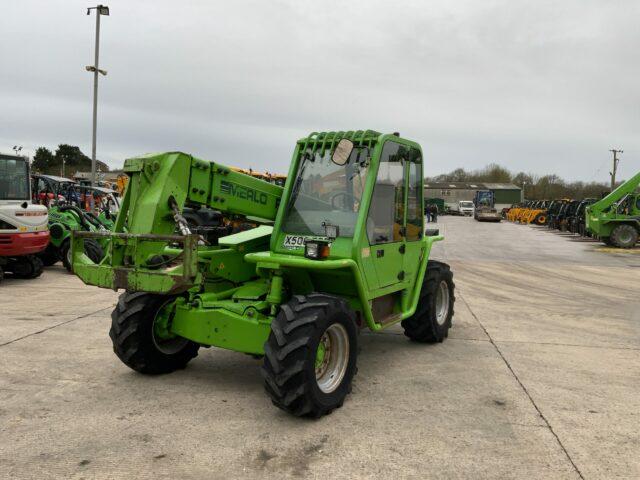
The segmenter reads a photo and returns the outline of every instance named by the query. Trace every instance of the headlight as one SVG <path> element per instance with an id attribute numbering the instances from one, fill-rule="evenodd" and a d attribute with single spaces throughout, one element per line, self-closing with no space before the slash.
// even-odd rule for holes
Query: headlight
<path id="1" fill-rule="evenodd" d="M 323 259 L 328 257 L 330 252 L 330 247 L 328 242 L 318 241 L 307 241 L 305 244 L 305 257 L 312 259 Z"/>

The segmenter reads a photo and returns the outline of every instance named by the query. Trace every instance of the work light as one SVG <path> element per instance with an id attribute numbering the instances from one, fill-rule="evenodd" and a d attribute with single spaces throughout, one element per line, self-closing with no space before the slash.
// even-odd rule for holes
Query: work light
<path id="1" fill-rule="evenodd" d="M 311 259 L 323 259 L 328 257 L 330 252 L 330 247 L 328 242 L 314 240 L 305 242 L 305 257 Z"/>

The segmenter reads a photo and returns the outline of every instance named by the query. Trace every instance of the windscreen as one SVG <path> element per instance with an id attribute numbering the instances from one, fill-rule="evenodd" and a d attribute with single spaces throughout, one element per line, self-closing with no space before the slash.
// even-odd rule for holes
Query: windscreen
<path id="1" fill-rule="evenodd" d="M 298 171 L 282 228 L 284 232 L 311 235 L 321 235 L 325 233 L 324 225 L 328 224 L 339 227 L 339 236 L 353 236 L 363 193 L 368 165 L 366 150 L 355 147 L 345 165 L 338 165 L 331 160 L 331 152 L 327 150 L 323 152 L 305 152 L 299 163 Z"/>
<path id="2" fill-rule="evenodd" d="M 476 197 L 478 205 L 480 205 L 490 207 L 492 206 L 492 192 L 488 191 L 478 191 L 476 195 L 478 195 Z"/>
<path id="3" fill-rule="evenodd" d="M 19 159 L 0 159 L 0 200 L 29 200 L 29 184 L 28 169 L 26 161 Z"/>

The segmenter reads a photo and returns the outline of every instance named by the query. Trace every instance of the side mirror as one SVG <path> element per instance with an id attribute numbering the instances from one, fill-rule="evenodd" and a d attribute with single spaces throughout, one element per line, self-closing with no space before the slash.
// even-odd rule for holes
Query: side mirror
<path id="1" fill-rule="evenodd" d="M 354 148 L 354 145 L 352 141 L 342 138 L 338 143 L 333 153 L 331 158 L 332 162 L 337 165 L 342 166 L 346 164 Z"/>

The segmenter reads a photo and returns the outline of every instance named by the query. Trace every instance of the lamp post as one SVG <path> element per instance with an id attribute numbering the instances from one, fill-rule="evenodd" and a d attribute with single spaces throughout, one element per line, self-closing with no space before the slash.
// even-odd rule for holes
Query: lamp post
<path id="1" fill-rule="evenodd" d="M 90 72 L 93 72 L 94 76 L 93 114 L 92 148 L 91 186 L 95 186 L 96 164 L 96 144 L 97 122 L 97 107 L 98 85 L 98 74 L 107 75 L 107 71 L 99 69 L 99 53 L 100 17 L 103 15 L 109 16 L 109 6 L 98 5 L 95 7 L 91 7 L 87 9 L 87 15 L 90 15 L 91 10 L 96 10 L 96 22 L 95 45 L 95 60 L 93 66 L 86 66 L 85 69 Z"/>
<path id="2" fill-rule="evenodd" d="M 523 181 L 522 183 L 521 198 L 521 202 L 524 202 L 525 198 L 525 190 L 526 182 Z"/>
<path id="3" fill-rule="evenodd" d="M 16 155 L 16 156 L 20 156 L 20 153 L 23 148 L 22 146 L 16 146 L 18 145 L 14 146 L 13 145 L 13 149 Z"/>

